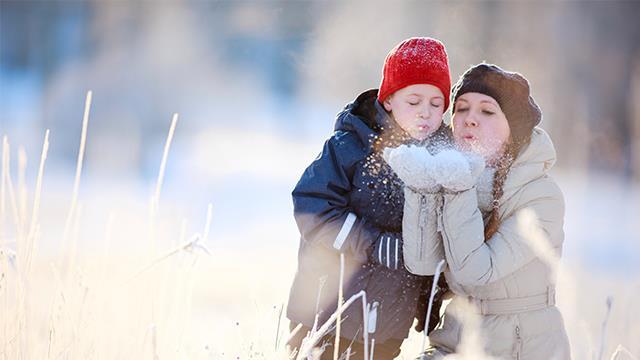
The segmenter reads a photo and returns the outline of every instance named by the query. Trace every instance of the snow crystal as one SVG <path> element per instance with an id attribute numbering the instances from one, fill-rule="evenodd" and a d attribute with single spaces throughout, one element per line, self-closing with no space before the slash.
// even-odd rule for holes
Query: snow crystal
<path id="1" fill-rule="evenodd" d="M 485 167 L 484 161 L 479 156 L 462 152 L 452 149 L 444 150 L 432 156 L 426 148 L 409 145 L 402 145 L 396 148 L 386 148 L 383 153 L 383 157 L 404 183 L 408 186 L 420 189 L 433 190 L 440 185 L 450 190 L 459 191 L 470 188 L 474 185 Z"/>
<path id="2" fill-rule="evenodd" d="M 383 157 L 398 176 L 406 185 L 420 189 L 431 189 L 437 186 L 435 179 L 427 175 L 434 166 L 434 157 L 425 148 L 412 145 L 402 145 L 396 148 L 385 148 L 383 152 Z"/>

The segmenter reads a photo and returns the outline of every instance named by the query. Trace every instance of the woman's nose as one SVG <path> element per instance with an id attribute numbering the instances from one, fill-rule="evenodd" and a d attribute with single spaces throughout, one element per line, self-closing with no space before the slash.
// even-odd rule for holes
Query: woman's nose
<path id="1" fill-rule="evenodd" d="M 469 115 L 465 120 L 465 125 L 469 127 L 476 127 L 478 126 L 478 122 L 477 121 L 473 115 Z"/>

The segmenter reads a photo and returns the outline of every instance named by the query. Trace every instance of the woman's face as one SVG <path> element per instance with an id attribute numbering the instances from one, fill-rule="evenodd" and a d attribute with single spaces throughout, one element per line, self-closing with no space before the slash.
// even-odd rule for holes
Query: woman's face
<path id="1" fill-rule="evenodd" d="M 405 87 L 397 91 L 387 98 L 383 104 L 386 110 L 391 112 L 398 125 L 413 138 L 422 141 L 441 126 L 445 100 L 441 91 L 438 87 L 427 84 L 417 84 Z"/>
<path id="2" fill-rule="evenodd" d="M 502 154 L 510 137 L 510 128 L 506 117 L 495 99 L 485 94 L 471 92 L 459 96 L 454 105 L 452 122 L 454 139 L 457 145 L 464 150 L 474 152 L 482 156 L 487 160 L 494 160 Z"/>

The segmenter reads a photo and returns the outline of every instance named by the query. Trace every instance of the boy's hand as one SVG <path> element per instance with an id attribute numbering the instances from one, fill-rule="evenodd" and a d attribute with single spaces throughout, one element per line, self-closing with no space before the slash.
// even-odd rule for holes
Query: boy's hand
<path id="1" fill-rule="evenodd" d="M 373 247 L 371 257 L 374 262 L 381 264 L 393 270 L 403 269 L 404 265 L 402 247 L 402 238 L 401 233 L 383 232 L 377 239 Z"/>

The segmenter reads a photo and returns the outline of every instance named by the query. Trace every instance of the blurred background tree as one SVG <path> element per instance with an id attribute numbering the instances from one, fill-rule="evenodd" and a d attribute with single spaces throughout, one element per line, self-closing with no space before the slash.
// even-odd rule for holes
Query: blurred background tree
<path id="1" fill-rule="evenodd" d="M 640 1 L 493 1 L 489 2 L 409 1 L 394 2 L 282 1 L 25 1 L 1 0 L 0 5 L 0 121 L 2 133 L 20 134 L 17 140 L 29 148 L 39 146 L 40 138 L 31 135 L 50 127 L 53 135 L 70 140 L 52 142 L 52 155 L 72 167 L 75 153 L 84 92 L 91 87 L 95 94 L 93 114 L 94 146 L 89 149 L 89 157 L 99 158 L 102 171 L 148 176 L 172 111 L 182 113 L 185 137 L 202 129 L 241 128 L 279 132 L 298 138 L 322 138 L 330 134 L 334 114 L 360 91 L 378 86 L 382 63 L 389 48 L 408 36 L 431 36 L 441 39 L 448 47 L 454 81 L 470 65 L 485 60 L 524 74 L 530 80 L 534 94 L 544 112 L 544 125 L 551 133 L 558 149 L 560 167 L 584 173 L 605 172 L 630 180 L 640 181 L 640 74 Z M 107 156 L 101 150 L 105 145 L 114 151 Z"/>

